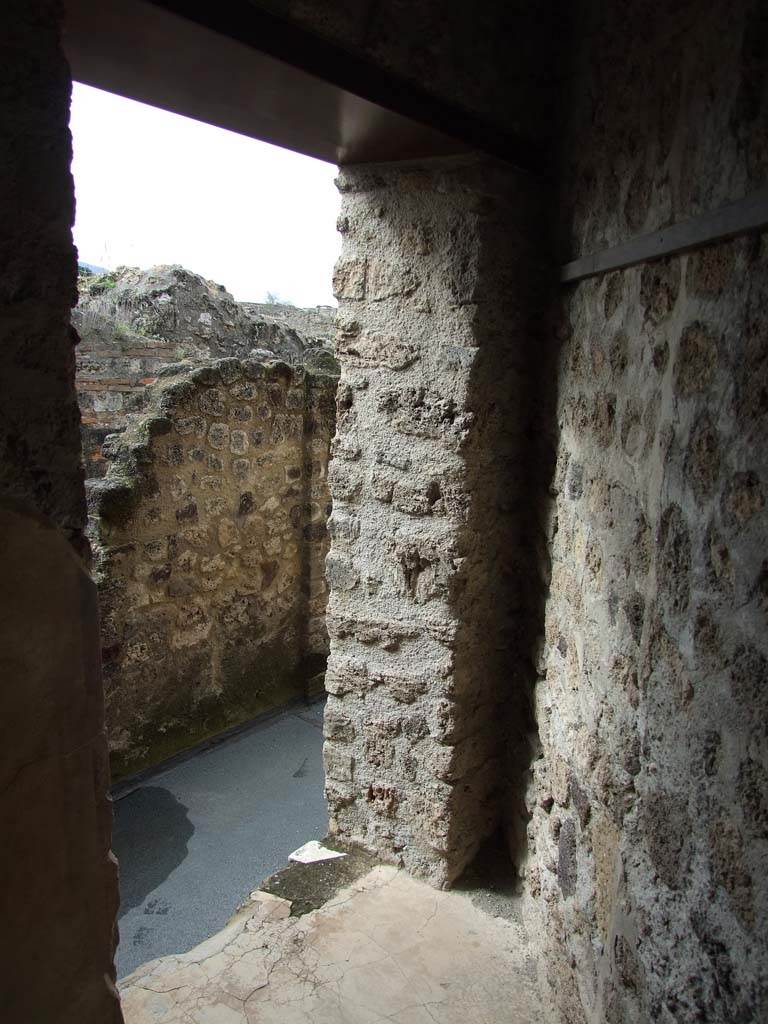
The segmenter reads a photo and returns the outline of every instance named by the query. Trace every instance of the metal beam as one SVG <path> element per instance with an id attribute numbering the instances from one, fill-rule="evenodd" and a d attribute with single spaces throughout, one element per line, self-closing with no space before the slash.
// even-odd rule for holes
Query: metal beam
<path id="1" fill-rule="evenodd" d="M 483 151 L 538 173 L 540 160 L 533 144 L 505 133 L 368 62 L 363 58 L 266 11 L 245 0 L 220 0 L 205 4 L 179 0 L 65 0 L 64 46 L 75 80 L 337 164 L 420 159 Z"/>
<path id="2" fill-rule="evenodd" d="M 463 148 L 476 149 L 514 163 L 521 169 L 539 174 L 545 171 L 544 150 L 539 142 L 505 131 L 501 125 L 489 123 L 452 103 L 445 102 L 417 85 L 377 66 L 357 52 L 337 44 L 263 8 L 250 0 L 218 0 L 214 3 L 192 3 L 188 0 L 148 0 L 151 4 L 189 20 L 200 26 L 253 48 L 335 86 L 348 95 L 362 98 L 379 107 L 426 126 L 463 144 Z"/>
<path id="3" fill-rule="evenodd" d="M 699 216 L 635 238 L 600 252 L 580 257 L 561 267 L 561 283 L 571 283 L 590 277 L 633 266 L 671 255 L 693 250 L 768 227 L 768 188 L 763 188 L 740 200 Z"/>
<path id="4" fill-rule="evenodd" d="M 235 39 L 144 0 L 65 0 L 64 47 L 74 78 L 83 83 L 333 163 L 415 159 L 466 153 L 469 146 L 435 129 L 358 96 Z"/>

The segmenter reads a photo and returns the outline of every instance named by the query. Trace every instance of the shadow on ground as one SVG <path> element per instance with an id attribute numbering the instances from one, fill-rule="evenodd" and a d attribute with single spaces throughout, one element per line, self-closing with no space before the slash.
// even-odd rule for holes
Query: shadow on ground
<path id="1" fill-rule="evenodd" d="M 161 787 L 145 786 L 122 798 L 120 816 L 116 817 L 113 838 L 113 849 L 120 866 L 121 892 L 120 919 L 130 910 L 142 904 L 146 896 L 160 886 L 175 868 L 187 858 L 189 841 L 195 830 L 188 816 L 188 808 L 174 797 L 170 791 Z M 146 828 L 136 828 L 134 822 L 154 822 L 152 830 L 148 835 Z"/>

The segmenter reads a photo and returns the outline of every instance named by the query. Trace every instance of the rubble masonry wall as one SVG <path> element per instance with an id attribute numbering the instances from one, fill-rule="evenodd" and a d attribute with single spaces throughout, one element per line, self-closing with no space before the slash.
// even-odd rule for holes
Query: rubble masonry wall
<path id="1" fill-rule="evenodd" d="M 325 561 L 330 503 L 327 481 L 328 448 L 333 431 L 336 378 L 273 361 L 223 359 L 163 378 L 151 390 L 143 416 L 110 444 L 108 476 L 89 485 L 96 542 L 95 574 L 101 603 L 103 660 L 107 717 L 113 772 L 117 776 L 155 762 L 204 737 L 321 687 L 327 651 Z"/>
<path id="2" fill-rule="evenodd" d="M 342 368 L 330 474 L 333 510 L 327 572 L 330 589 L 325 762 L 332 829 L 442 886 L 454 879 L 500 820 L 501 780 L 516 769 L 506 740 L 525 749 L 529 723 L 525 691 L 532 673 L 517 658 L 526 643 L 535 584 L 530 579 L 527 488 L 530 466 L 525 432 L 531 389 L 523 383 L 530 370 L 530 311 L 540 299 L 540 262 L 530 241 L 538 206 L 538 194 L 524 178 L 492 162 L 473 159 L 407 166 L 345 168 L 341 174 L 343 251 L 334 276 L 340 305 L 337 352 Z"/>

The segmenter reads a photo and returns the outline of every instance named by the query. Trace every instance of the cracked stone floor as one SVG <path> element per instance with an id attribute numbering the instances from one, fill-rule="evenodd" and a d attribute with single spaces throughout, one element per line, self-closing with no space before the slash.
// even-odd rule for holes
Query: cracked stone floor
<path id="1" fill-rule="evenodd" d="M 316 910 L 300 917 L 290 917 L 290 902 L 258 890 L 222 931 L 184 955 L 162 957 L 139 968 L 120 984 L 125 1024 L 381 1024 L 545 1024 L 554 1019 L 545 1001 L 541 959 L 535 954 L 535 933 L 519 914 L 511 919 L 491 916 L 460 892 L 437 891 L 390 866 L 377 866 Z"/>

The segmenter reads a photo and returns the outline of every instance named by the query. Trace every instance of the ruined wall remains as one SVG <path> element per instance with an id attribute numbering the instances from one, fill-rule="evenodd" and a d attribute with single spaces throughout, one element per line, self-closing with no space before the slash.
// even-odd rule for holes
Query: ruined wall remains
<path id="1" fill-rule="evenodd" d="M 337 371 L 332 354 L 332 336 L 335 320 L 335 309 L 304 310 L 282 305 L 262 305 L 236 302 L 225 288 L 177 265 L 152 267 L 146 270 L 124 267 L 100 274 L 81 273 L 79 280 L 79 302 L 71 317 L 80 339 L 77 349 L 76 384 L 81 416 L 83 455 L 87 478 L 105 475 L 108 464 L 101 447 L 111 433 L 122 431 L 145 406 L 149 388 L 164 368 L 176 364 L 192 367 L 196 362 L 223 357 L 245 357 L 259 353 L 324 371 Z"/>
<path id="2" fill-rule="evenodd" d="M 525 747 L 528 725 L 519 637 L 527 633 L 528 593 L 536 591 L 525 532 L 530 504 L 522 500 L 529 468 L 524 434 L 530 394 L 520 386 L 530 369 L 530 310 L 540 301 L 538 257 L 532 243 L 539 198 L 530 184 L 504 167 L 475 159 L 410 167 L 346 167 L 341 175 L 343 251 L 334 276 L 340 305 L 337 349 L 342 368 L 330 477 L 333 498 L 332 547 L 327 563 L 331 655 L 327 676 L 325 768 L 332 829 L 441 886 L 454 879 L 500 820 L 500 777 L 507 772 L 501 738 L 507 729 Z"/>
<path id="3" fill-rule="evenodd" d="M 336 378 L 278 362 L 227 359 L 207 363 L 191 371 L 164 373 L 152 389 L 143 416 L 120 437 L 110 441 L 108 475 L 90 488 L 102 622 L 102 650 L 109 736 L 114 775 L 140 768 L 200 739 L 309 692 L 313 676 L 323 672 L 327 648 L 324 565 L 330 504 L 326 478 L 329 442 L 333 433 Z"/>
<path id="4" fill-rule="evenodd" d="M 76 297 L 76 262 L 70 233 L 74 210 L 68 118 L 70 79 L 59 45 L 56 2 L 11 0 L 5 5 L 0 68 L 0 189 L 3 207 L 0 230 L 0 531 L 4 551 L 0 600 L 0 818 L 2 822 L 0 915 L 2 919 L 0 1017 L 6 1022 L 55 1021 L 65 1024 L 120 1024 L 112 961 L 117 894 L 116 867 L 109 853 L 111 817 L 106 795 L 108 776 L 97 643 L 98 623 L 95 589 L 83 564 L 85 509 L 74 377 L 74 338 L 69 326 L 69 309 Z"/>
<path id="5" fill-rule="evenodd" d="M 335 337 L 336 321 L 336 306 L 319 306 L 304 308 L 280 302 L 240 302 L 240 307 L 252 318 L 258 322 L 278 328 L 288 326 L 307 338 L 320 339 L 332 348 Z"/>
<path id="6" fill-rule="evenodd" d="M 766 532 L 768 349 L 768 241 L 763 234 L 581 282 L 564 293 L 558 411 L 559 447 L 551 516 L 551 581 L 535 697 L 541 746 L 529 789 L 529 884 L 545 909 L 551 937 L 550 970 L 564 1019 L 629 1024 L 650 1021 L 753 1021 L 768 1017 L 768 949 L 765 936 L 768 761 L 766 738 Z M 585 11 L 581 76 L 573 83 L 563 231 L 577 255 L 739 198 L 764 182 L 768 113 L 765 7 L 758 4 L 685 4 L 615 9 L 598 4 Z"/>
<path id="7" fill-rule="evenodd" d="M 87 326 L 81 322 L 79 328 L 80 339 L 77 350 L 76 388 L 81 414 L 81 430 L 85 478 L 104 476 L 109 465 L 102 450 L 103 443 L 110 434 L 124 430 L 132 414 L 138 414 L 145 405 L 148 386 L 155 382 L 160 371 L 178 360 L 178 345 L 160 338 L 141 335 L 124 325 L 119 326 L 104 317 L 99 320 L 92 316 Z"/>

